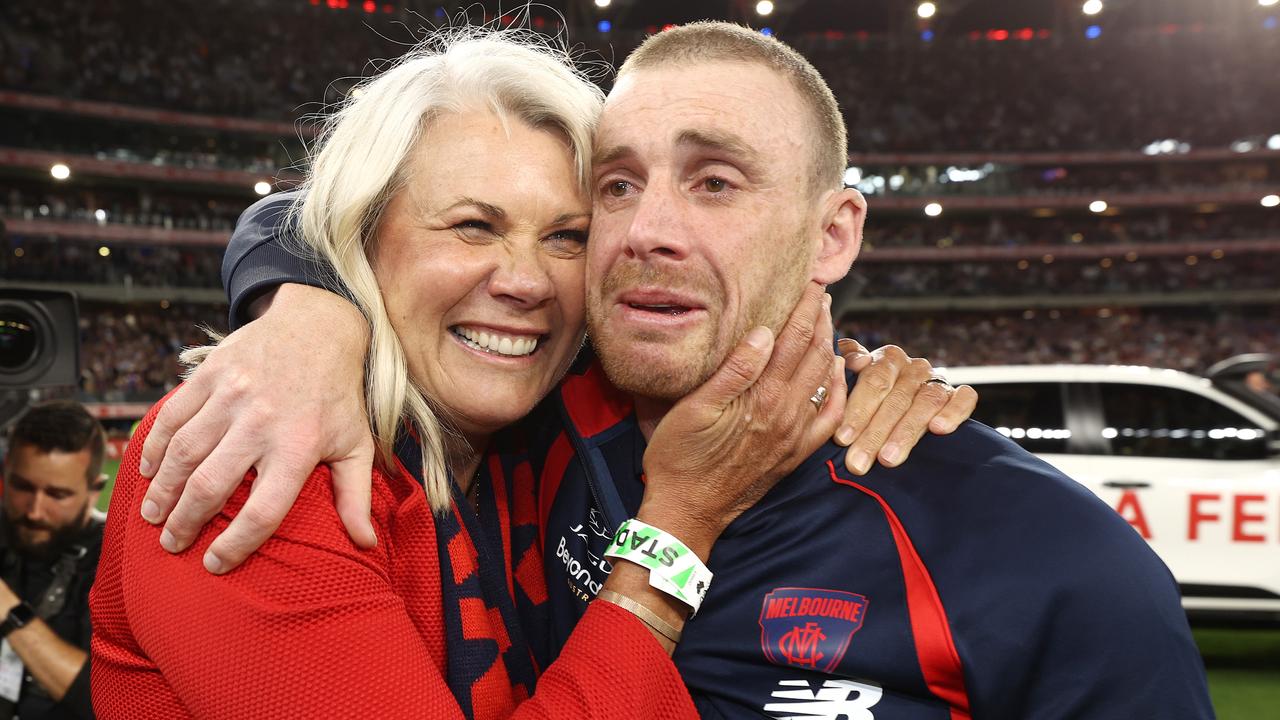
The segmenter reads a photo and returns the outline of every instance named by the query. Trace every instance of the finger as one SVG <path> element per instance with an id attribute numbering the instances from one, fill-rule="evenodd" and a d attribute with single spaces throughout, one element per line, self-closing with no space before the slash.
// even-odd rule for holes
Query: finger
<path id="1" fill-rule="evenodd" d="M 846 367 L 856 373 L 861 371 L 871 364 L 872 360 L 871 353 L 860 343 L 856 340 L 851 338 L 841 338 L 838 342 L 839 351 L 846 361 Z"/>
<path id="2" fill-rule="evenodd" d="M 141 508 L 143 518 L 154 524 L 165 522 L 187 487 L 191 475 L 221 443 L 229 428 L 230 415 L 217 409 L 215 402 L 206 402 L 195 416 L 187 419 L 168 441 L 162 458 L 151 482 L 148 486 Z M 237 485 L 243 474 L 218 474 L 222 467 L 245 466 L 251 461 L 245 456 L 252 451 L 253 444 L 247 443 L 241 446 L 226 449 L 227 454 L 242 456 L 240 460 L 211 468 L 210 474 L 216 483 Z"/>
<path id="3" fill-rule="evenodd" d="M 813 336 L 815 326 L 821 313 L 826 296 L 821 285 L 809 282 L 787 322 L 778 334 L 766 372 L 771 377 L 783 379 L 790 378 L 806 353 Z"/>
<path id="4" fill-rule="evenodd" d="M 892 430 L 885 445 L 879 450 L 878 456 L 881 463 L 887 467 L 896 467 L 905 461 L 914 447 L 923 436 L 931 420 L 946 407 L 952 394 L 950 386 L 939 383 L 926 382 L 919 387 L 908 410 Z"/>
<path id="5" fill-rule="evenodd" d="M 797 407 L 806 403 L 811 409 L 814 404 L 809 400 L 820 386 L 830 388 L 830 376 L 835 358 L 831 350 L 833 333 L 830 321 L 830 304 L 824 300 L 821 313 L 818 317 L 808 349 L 795 373 L 786 383 Z M 827 432 L 822 435 L 824 441 L 831 434 Z M 819 414 L 826 408 L 818 408 Z"/>
<path id="6" fill-rule="evenodd" d="M 908 414 L 916 397 L 924 385 L 937 383 L 926 383 L 932 375 L 932 365 L 924 358 L 907 358 L 906 366 L 901 369 L 890 392 L 884 397 L 867 426 L 852 443 L 851 451 L 846 454 L 846 462 L 866 471 L 878 455 L 883 460 L 884 455 L 900 459 L 886 465 L 891 467 L 901 461 L 904 445 L 889 447 L 889 436 L 895 426 Z M 913 446 L 918 437 L 911 440 Z"/>
<path id="7" fill-rule="evenodd" d="M 209 398 L 209 390 L 202 383 L 190 381 L 181 385 L 172 395 L 167 398 L 157 415 L 155 421 L 144 442 L 138 471 L 143 477 L 152 478 L 161 465 L 172 437 L 197 414 Z"/>
<path id="8" fill-rule="evenodd" d="M 826 382 L 830 391 L 826 403 L 819 411 L 815 420 L 806 431 L 805 446 L 811 448 L 805 455 L 806 457 L 827 441 L 844 418 L 844 406 L 847 400 L 847 389 L 844 370 L 846 361 L 841 357 L 833 357 L 831 361 L 831 369 Z"/>
<path id="9" fill-rule="evenodd" d="M 300 491 L 314 469 L 314 465 L 302 471 L 300 464 L 266 465 L 253 482 L 249 497 L 225 530 L 214 540 L 204 555 L 203 562 L 207 571 L 216 574 L 223 574 L 237 567 L 274 534 L 295 502 Z"/>
<path id="10" fill-rule="evenodd" d="M 835 439 L 838 444 L 848 446 L 853 443 L 875 415 L 884 399 L 896 384 L 899 374 L 909 363 L 910 359 L 900 347 L 890 345 L 878 349 L 870 354 L 871 362 L 857 377 L 853 390 L 846 405 L 844 423 L 836 430 Z M 845 461 L 852 471 L 855 465 L 870 467 L 874 455 L 863 458 L 854 458 L 853 454 L 848 454 Z"/>
<path id="11" fill-rule="evenodd" d="M 165 522 L 160 541 L 163 548 L 170 552 L 181 552 L 191 544 L 211 518 L 221 511 L 227 501 L 244 480 L 245 475 L 251 468 L 256 459 L 246 455 L 242 450 L 246 440 L 238 435 L 230 435 L 217 445 L 191 474 L 182 493 Z"/>
<path id="12" fill-rule="evenodd" d="M 371 520 L 371 492 L 373 453 L 372 440 L 367 438 L 365 442 L 347 457 L 330 463 L 332 472 L 335 500 L 338 514 L 354 543 L 359 547 L 367 549 L 376 546 L 377 540 Z"/>
<path id="13" fill-rule="evenodd" d="M 886 443 L 890 433 L 900 418 L 904 416 L 911 404 L 912 397 L 906 389 L 896 388 L 885 396 L 875 414 L 853 441 L 846 455 L 846 466 L 853 472 L 860 475 L 866 473 Z"/>
<path id="14" fill-rule="evenodd" d="M 954 432 L 963 422 L 971 417 L 977 406 L 979 396 L 976 390 L 967 384 L 954 388 L 947 404 L 929 423 L 929 430 L 935 434 L 945 435 Z"/>
<path id="15" fill-rule="evenodd" d="M 731 403 L 756 383 L 768 364 L 774 341 L 772 330 L 760 325 L 748 332 L 711 377 L 680 402 L 699 403 L 719 414 L 728 408 Z"/>

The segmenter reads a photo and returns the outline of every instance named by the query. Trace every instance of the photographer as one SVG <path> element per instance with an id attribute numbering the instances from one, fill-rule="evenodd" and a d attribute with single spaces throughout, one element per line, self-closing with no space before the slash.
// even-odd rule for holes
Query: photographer
<path id="1" fill-rule="evenodd" d="M 0 630 L 0 719 L 91 718 L 88 654 L 91 630 L 87 601 L 101 551 L 102 523 L 92 511 L 103 485 L 102 467 L 105 448 L 104 428 L 79 403 L 58 400 L 33 407 L 19 419 L 10 432 L 4 465 L 3 516 L 0 520 Z"/>

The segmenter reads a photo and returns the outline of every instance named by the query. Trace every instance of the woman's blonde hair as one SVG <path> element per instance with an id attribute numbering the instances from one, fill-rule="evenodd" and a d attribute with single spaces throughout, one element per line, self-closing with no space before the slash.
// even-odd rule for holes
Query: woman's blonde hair
<path id="1" fill-rule="evenodd" d="M 298 249 L 325 262 L 369 323 L 371 338 L 365 365 L 365 397 L 380 469 L 395 470 L 394 443 L 406 420 L 414 424 L 422 449 L 425 491 L 434 510 L 447 510 L 452 505 L 441 412 L 410 378 L 405 353 L 389 319 L 367 252 L 389 201 L 410 182 L 412 155 L 419 142 L 430 141 L 430 123 L 441 114 L 486 111 L 562 135 L 572 153 L 583 192 L 588 191 L 592 137 L 604 94 L 574 62 L 568 51 L 544 37 L 525 30 L 466 27 L 441 30 L 392 63 L 390 68 L 358 84 L 333 114 L 324 121 L 299 202 L 291 208 L 289 225 L 298 227 Z"/>

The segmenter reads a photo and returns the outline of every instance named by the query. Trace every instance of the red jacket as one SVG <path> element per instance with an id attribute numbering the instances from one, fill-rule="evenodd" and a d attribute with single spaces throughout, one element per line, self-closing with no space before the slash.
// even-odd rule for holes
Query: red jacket
<path id="1" fill-rule="evenodd" d="M 433 517 L 421 487 L 410 477 L 375 472 L 372 485 L 373 520 L 380 544 L 367 552 L 353 546 L 335 512 L 329 469 L 316 468 L 278 532 L 239 569 L 218 578 L 202 568 L 203 552 L 242 507 L 251 489 L 252 474 L 188 550 L 173 556 L 159 547 L 160 528 L 141 519 L 140 506 L 146 484 L 137 471 L 141 449 L 160 404 L 141 423 L 123 460 L 113 494 L 101 563 L 91 598 L 94 705 L 99 718 L 141 720 L 156 718 L 461 718 L 463 714 L 445 681 L 445 633 L 441 613 L 441 586 Z M 483 678 L 471 690 L 477 718 L 697 718 L 694 708 L 675 667 L 643 624 L 625 611 L 606 603 L 593 603 L 557 659 L 542 674 L 533 697 L 526 700 L 503 677 Z"/>

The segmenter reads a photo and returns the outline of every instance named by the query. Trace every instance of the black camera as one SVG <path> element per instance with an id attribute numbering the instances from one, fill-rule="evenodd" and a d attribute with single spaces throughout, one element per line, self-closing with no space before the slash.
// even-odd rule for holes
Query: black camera
<path id="1" fill-rule="evenodd" d="M 5 287 L 0 289 L 0 390 L 27 390 L 38 387 L 59 386 L 77 386 L 79 379 L 79 315 L 75 295 L 69 292 L 51 290 Z"/>

